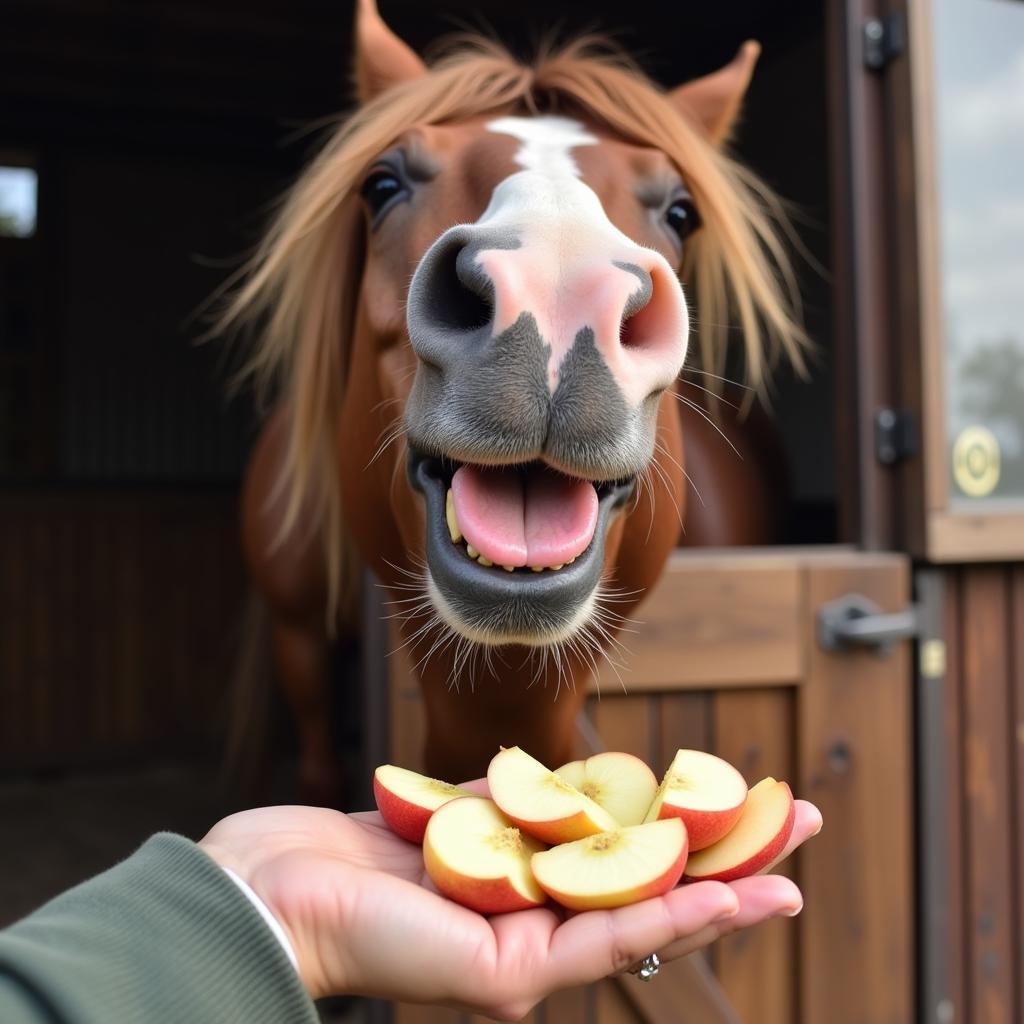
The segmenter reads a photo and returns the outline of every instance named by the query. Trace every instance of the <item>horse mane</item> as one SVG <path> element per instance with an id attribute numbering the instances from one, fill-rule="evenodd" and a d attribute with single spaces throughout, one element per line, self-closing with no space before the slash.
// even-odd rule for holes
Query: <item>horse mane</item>
<path id="1" fill-rule="evenodd" d="M 419 124 L 453 122 L 488 114 L 554 112 L 583 115 L 630 141 L 662 150 L 677 165 L 695 200 L 703 226 L 688 242 L 682 277 L 696 294 L 698 348 L 701 367 L 719 376 L 724 370 L 731 318 L 742 333 L 746 382 L 758 392 L 765 388 L 771 368 L 784 357 L 801 373 L 808 343 L 799 322 L 799 292 L 778 228 L 787 226 L 778 199 L 754 175 L 708 141 L 699 126 L 689 123 L 665 94 L 624 55 L 592 36 L 558 47 L 545 45 L 531 62 L 520 62 L 495 41 L 464 36 L 432 65 L 428 75 L 394 87 L 364 105 L 334 129 L 326 144 L 285 196 L 264 239 L 241 272 L 215 327 L 220 332 L 248 329 L 254 341 L 239 378 L 255 385 L 261 398 L 275 391 L 284 398 L 289 417 L 286 460 L 279 486 L 286 499 L 280 539 L 297 529 L 301 517 L 322 535 L 328 570 L 328 622 L 332 627 L 342 606 L 351 606 L 356 584 L 342 517 L 336 434 L 345 388 L 345 373 L 363 261 L 359 186 L 374 160 L 406 131 Z"/>

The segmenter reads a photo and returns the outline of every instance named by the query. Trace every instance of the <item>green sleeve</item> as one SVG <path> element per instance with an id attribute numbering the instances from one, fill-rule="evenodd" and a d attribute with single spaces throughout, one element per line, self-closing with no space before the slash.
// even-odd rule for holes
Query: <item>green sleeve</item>
<path id="1" fill-rule="evenodd" d="M 317 1014 L 283 949 L 242 891 L 193 842 L 165 832 L 152 838 L 125 862 L 60 896 L 0 934 L 0 1020 L 5 1024 L 116 1024 L 234 1022 L 241 1024 L 316 1024 Z"/>

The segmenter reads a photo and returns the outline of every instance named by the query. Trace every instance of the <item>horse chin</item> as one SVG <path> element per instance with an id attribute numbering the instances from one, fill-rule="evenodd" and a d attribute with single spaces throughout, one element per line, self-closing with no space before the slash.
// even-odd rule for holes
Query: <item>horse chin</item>
<path id="1" fill-rule="evenodd" d="M 561 643 L 583 630 L 593 615 L 604 568 L 607 529 L 635 491 L 635 479 L 594 485 L 598 495 L 598 518 L 592 541 L 572 562 L 559 568 L 534 572 L 528 568 L 510 572 L 499 566 L 486 566 L 471 558 L 462 544 L 453 543 L 446 520 L 446 497 L 453 469 L 446 461 L 410 451 L 408 467 L 412 487 L 424 496 L 426 516 L 425 543 L 428 594 L 440 618 L 456 633 L 482 646 L 518 645 L 543 647 Z"/>

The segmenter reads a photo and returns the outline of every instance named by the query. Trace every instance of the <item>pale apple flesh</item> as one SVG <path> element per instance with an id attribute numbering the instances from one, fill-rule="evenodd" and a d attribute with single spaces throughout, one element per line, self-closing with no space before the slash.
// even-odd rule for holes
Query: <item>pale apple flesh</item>
<path id="1" fill-rule="evenodd" d="M 747 785 L 739 771 L 725 760 L 703 751 L 680 749 L 676 754 L 657 791 L 644 821 L 652 821 L 673 817 L 682 818 L 689 835 L 691 854 L 715 844 L 732 829 L 740 818 L 747 798 Z"/>
<path id="2" fill-rule="evenodd" d="M 577 840 L 534 855 L 530 863 L 536 881 L 547 894 L 566 908 L 579 911 L 620 907 L 665 894 L 679 882 L 687 863 L 687 838 L 685 826 L 679 818 L 670 818 L 654 822 L 627 827 Z"/>
<path id="3" fill-rule="evenodd" d="M 658 784 L 653 772 L 643 760 L 631 754 L 620 752 L 602 752 L 584 760 L 573 761 L 555 770 L 557 775 L 607 811 L 621 826 L 630 826 L 642 823 L 654 799 Z"/>
<path id="4" fill-rule="evenodd" d="M 602 832 L 617 829 L 620 825 L 611 814 L 520 748 L 512 747 L 501 750 L 490 762 L 487 775 L 488 785 L 492 799 L 511 821 L 532 836 L 550 844 L 565 843 Z"/>
<path id="5" fill-rule="evenodd" d="M 374 775 L 373 788 L 378 810 L 391 831 L 410 842 L 421 844 L 430 818 L 437 809 L 455 798 L 473 794 L 456 786 L 392 765 L 384 765 L 377 768 Z"/>
<path id="6" fill-rule="evenodd" d="M 752 787 L 739 820 L 730 832 L 715 844 L 690 856 L 685 872 L 685 881 L 713 880 L 729 881 L 753 875 L 774 863 L 782 854 L 791 836 L 795 821 L 795 805 L 789 785 L 769 777 Z"/>
<path id="7" fill-rule="evenodd" d="M 426 872 L 440 893 L 480 914 L 494 914 L 532 908 L 543 904 L 547 897 L 535 880 L 530 867 L 531 857 L 544 850 L 543 844 L 524 834 L 509 821 L 492 801 L 482 797 L 471 796 L 455 799 L 439 808 L 431 817 L 424 836 L 423 850 Z"/>

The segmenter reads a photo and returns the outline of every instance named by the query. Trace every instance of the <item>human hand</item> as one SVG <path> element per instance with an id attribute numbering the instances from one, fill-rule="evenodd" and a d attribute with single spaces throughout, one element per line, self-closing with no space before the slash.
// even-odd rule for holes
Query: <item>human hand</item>
<path id="1" fill-rule="evenodd" d="M 552 992 L 593 982 L 624 970 L 655 951 L 663 963 L 688 954 L 737 929 L 749 927 L 773 916 L 798 914 L 803 900 L 795 883 L 781 876 L 761 875 L 730 883 L 702 882 L 679 887 L 664 896 L 610 911 L 592 911 L 571 916 L 550 906 L 485 918 L 438 895 L 425 873 L 421 849 L 393 835 L 375 811 L 348 815 L 322 808 L 274 807 L 241 812 L 219 822 L 199 844 L 208 855 L 246 880 L 286 931 L 297 956 L 301 978 L 312 998 L 345 993 L 456 1007 L 516 1021 Z M 797 800 L 795 827 L 784 857 L 821 829 L 821 816 L 812 804 Z"/>

